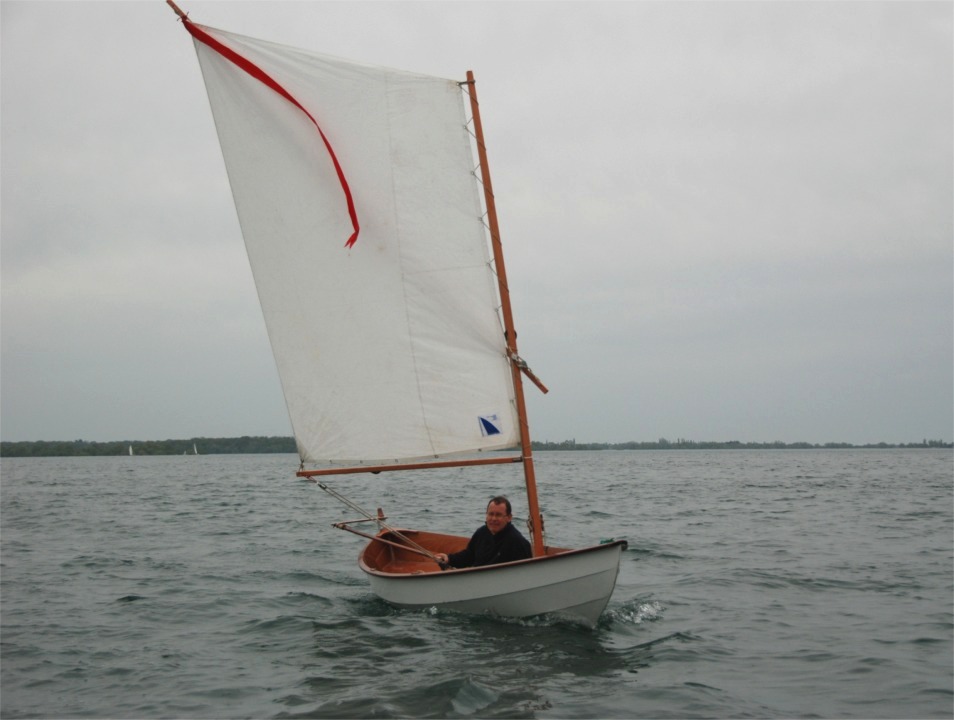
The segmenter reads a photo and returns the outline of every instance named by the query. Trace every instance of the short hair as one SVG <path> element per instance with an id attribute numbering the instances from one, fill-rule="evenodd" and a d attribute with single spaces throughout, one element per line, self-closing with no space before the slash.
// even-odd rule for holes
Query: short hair
<path id="1" fill-rule="evenodd" d="M 511 504 L 508 498 L 504 496 L 500 495 L 492 498 L 488 503 L 488 509 L 492 505 L 504 504 L 506 507 L 507 516 L 512 515 L 512 509 Z"/>

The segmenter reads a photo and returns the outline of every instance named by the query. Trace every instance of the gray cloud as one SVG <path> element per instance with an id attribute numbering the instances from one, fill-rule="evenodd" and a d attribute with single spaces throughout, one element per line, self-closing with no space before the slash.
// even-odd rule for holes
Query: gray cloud
<path id="1" fill-rule="evenodd" d="M 610 441 L 684 437 L 699 439 L 901 441 L 954 436 L 952 369 L 954 365 L 952 5 L 942 3 L 185 3 L 194 21 L 353 59 L 446 76 L 477 74 L 523 354 L 553 391 L 546 397 L 529 390 L 532 427 L 538 439 Z M 191 40 L 163 3 L 31 3 L 0 3 L 2 26 L 2 431 L 4 440 L 149 438 L 290 433 Z"/>

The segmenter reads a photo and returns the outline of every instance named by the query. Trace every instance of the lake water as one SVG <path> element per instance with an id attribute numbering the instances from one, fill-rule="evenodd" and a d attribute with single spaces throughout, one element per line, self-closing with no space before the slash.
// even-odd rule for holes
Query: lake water
<path id="1" fill-rule="evenodd" d="M 549 543 L 576 547 L 610 537 L 629 539 L 614 596 L 595 631 L 543 618 L 519 622 L 440 611 L 398 611 L 372 596 L 355 559 L 364 541 L 329 525 L 355 516 L 312 484 L 294 477 L 298 459 L 290 455 L 2 459 L 0 713 L 5 718 L 535 717 L 544 718 L 950 718 L 954 712 L 953 576 L 954 456 L 950 450 L 802 450 L 798 451 L 710 451 L 540 452 L 535 456 Z M 509 494 L 520 517 L 525 507 L 516 467 L 344 476 L 331 482 L 365 508 L 384 507 L 395 524 L 468 534 L 481 522 L 485 501 L 498 492 Z"/>

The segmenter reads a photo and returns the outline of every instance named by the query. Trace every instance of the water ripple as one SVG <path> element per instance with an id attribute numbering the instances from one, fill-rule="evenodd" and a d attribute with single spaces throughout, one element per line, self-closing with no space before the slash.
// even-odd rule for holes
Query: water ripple
<path id="1" fill-rule="evenodd" d="M 615 595 L 595 630 L 548 617 L 508 620 L 428 609 L 399 611 L 373 596 L 355 561 L 362 542 L 329 526 L 351 516 L 292 473 L 298 462 L 291 456 L 159 458 L 2 459 L 2 644 L 0 715 L 5 718 L 67 717 L 221 717 L 344 718 L 348 717 L 949 718 L 954 714 L 951 538 L 954 534 L 952 455 L 947 451 L 672 452 L 538 453 L 537 460 L 550 543 L 583 545 L 608 536 L 628 538 Z M 402 524 L 452 532 L 475 525 L 486 498 L 501 492 L 521 498 L 520 470 L 499 465 L 467 476 L 414 474 L 403 484 L 375 477 L 349 482 L 348 491 L 361 506 L 383 507 Z M 453 482 L 454 506 L 434 498 L 447 498 L 446 478 Z"/>

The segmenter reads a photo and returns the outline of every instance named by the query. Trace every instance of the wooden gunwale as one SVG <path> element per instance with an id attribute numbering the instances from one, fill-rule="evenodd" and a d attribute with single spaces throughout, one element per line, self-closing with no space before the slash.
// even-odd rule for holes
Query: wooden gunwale
<path id="1" fill-rule="evenodd" d="M 365 547 L 359 558 L 359 567 L 368 574 L 395 579 L 421 579 L 427 576 L 441 577 L 450 574 L 457 575 L 463 573 L 482 573 L 550 561 L 560 558 L 577 556 L 621 545 L 624 551 L 628 546 L 627 540 L 617 540 L 588 547 L 575 549 L 558 547 L 547 547 L 544 554 L 527 559 L 476 567 L 441 569 L 435 562 L 417 559 L 413 560 L 402 560 L 394 555 L 393 547 L 398 547 L 398 553 L 418 554 L 415 549 L 389 540 L 389 531 L 382 531 L 374 540 Z M 414 530 L 401 529 L 399 533 L 413 538 L 432 552 L 454 552 L 465 547 L 469 538 Z M 380 567 L 373 566 L 368 555 L 373 546 L 380 545 L 381 540 L 389 546 L 381 552 L 389 555 L 389 560 Z M 392 565 L 396 568 L 406 568 L 405 571 L 388 571 L 387 567 Z"/>

